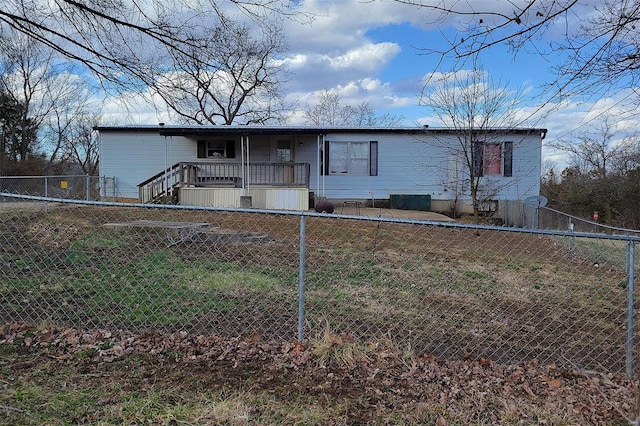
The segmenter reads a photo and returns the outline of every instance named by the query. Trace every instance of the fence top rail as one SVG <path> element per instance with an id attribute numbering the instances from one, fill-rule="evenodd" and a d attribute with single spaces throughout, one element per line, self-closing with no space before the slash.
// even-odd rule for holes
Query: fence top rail
<path id="1" fill-rule="evenodd" d="M 94 178 L 98 178 L 101 176 L 94 176 L 84 174 L 86 175 L 39 175 L 17 176 L 0 176 L 0 179 L 32 179 L 36 178 L 40 179 L 45 178 L 85 178 L 89 177 Z"/>
<path id="2" fill-rule="evenodd" d="M 305 217 L 333 218 L 342 219 L 355 219 L 364 221 L 427 225 L 446 228 L 468 229 L 542 235 L 612 240 L 636 242 L 640 242 L 640 236 L 635 236 L 614 234 L 577 232 L 524 228 L 520 228 L 486 225 L 481 225 L 451 222 L 445 222 L 426 220 L 395 218 L 376 216 L 365 216 L 319 213 L 311 211 L 276 210 L 249 208 L 232 208 L 201 206 L 194 206 L 134 203 L 80 200 L 46 197 L 0 192 L 0 199 L 7 198 L 64 204 L 134 208 L 186 210 L 213 211 L 281 215 Z"/>
<path id="3" fill-rule="evenodd" d="M 616 227 L 593 221 L 587 219 L 572 215 L 547 207 L 541 207 L 541 209 L 546 210 L 565 217 L 572 220 L 581 222 L 586 224 L 596 226 L 605 229 L 613 231 L 620 232 L 635 233 L 640 235 L 640 230 L 631 229 L 627 228 L 622 228 Z"/>

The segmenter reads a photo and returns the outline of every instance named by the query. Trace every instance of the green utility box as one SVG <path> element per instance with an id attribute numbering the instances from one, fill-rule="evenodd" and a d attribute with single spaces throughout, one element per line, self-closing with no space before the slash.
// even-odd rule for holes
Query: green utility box
<path id="1" fill-rule="evenodd" d="M 418 195 L 396 194 L 390 194 L 390 208 L 397 209 L 407 210 L 426 211 L 431 211 L 431 195 Z"/>

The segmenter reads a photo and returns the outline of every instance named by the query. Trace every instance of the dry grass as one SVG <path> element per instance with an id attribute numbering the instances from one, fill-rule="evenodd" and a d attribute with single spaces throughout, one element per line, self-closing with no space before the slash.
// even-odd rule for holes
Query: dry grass
<path id="1" fill-rule="evenodd" d="M 478 237 L 472 230 L 415 224 L 389 223 L 308 217 L 306 245 L 306 333 L 311 336 L 326 335 L 327 320 L 333 340 L 368 342 L 387 335 L 400 346 L 457 360 L 468 353 L 509 363 L 536 357 L 543 362 L 554 362 L 562 353 L 587 368 L 624 370 L 624 330 L 626 299 L 624 270 L 619 267 L 619 250 L 611 251 L 613 244 L 601 241 L 589 242 L 588 249 L 574 242 L 571 250 L 560 239 L 499 231 L 482 231 Z M 0 256 L 4 269 L 0 290 L 3 300 L 2 320 L 32 322 L 44 319 L 70 325 L 144 330 L 152 328 L 170 331 L 213 332 L 227 336 L 260 334 L 264 338 L 288 339 L 296 335 L 299 223 L 298 217 L 217 212 L 77 207 L 12 216 L 0 224 L 6 250 Z M 191 238 L 176 244 L 163 229 L 113 229 L 103 224 L 139 220 L 206 222 L 225 231 L 269 236 L 259 242 L 231 241 Z M 337 358 L 357 355 L 345 349 Z M 327 346 L 337 343 L 327 337 Z"/>

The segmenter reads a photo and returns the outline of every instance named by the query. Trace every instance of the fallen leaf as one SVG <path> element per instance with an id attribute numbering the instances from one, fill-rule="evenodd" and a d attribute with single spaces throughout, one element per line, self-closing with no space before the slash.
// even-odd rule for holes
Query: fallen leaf
<path id="1" fill-rule="evenodd" d="M 243 338 L 243 342 L 247 344 L 251 344 L 259 340 L 260 336 L 259 333 L 255 332 L 249 337 L 245 337 Z"/>
<path id="2" fill-rule="evenodd" d="M 50 342 L 52 338 L 54 331 L 55 330 L 52 329 L 48 330 L 44 330 L 41 335 L 40 337 L 40 341 L 45 342 Z"/>
<path id="3" fill-rule="evenodd" d="M 296 353 L 303 352 L 305 349 L 305 347 L 296 340 L 294 343 L 293 349 L 294 353 Z"/>
<path id="4" fill-rule="evenodd" d="M 528 384 L 529 383 L 525 381 L 522 383 L 522 387 L 526 393 L 530 396 L 535 398 L 536 396 Z"/>
<path id="5" fill-rule="evenodd" d="M 557 389 L 558 388 L 561 386 L 561 380 L 559 379 L 555 379 L 547 381 L 548 386 L 551 388 Z"/>

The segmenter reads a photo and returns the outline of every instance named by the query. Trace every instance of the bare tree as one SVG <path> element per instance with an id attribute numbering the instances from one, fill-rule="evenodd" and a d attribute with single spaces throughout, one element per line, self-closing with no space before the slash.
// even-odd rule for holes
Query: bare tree
<path id="1" fill-rule="evenodd" d="M 577 140 L 564 140 L 554 143 L 553 147 L 568 154 L 568 167 L 564 170 L 560 184 L 555 187 L 564 194 L 556 194 L 559 204 L 564 202 L 570 205 L 561 206 L 573 211 L 577 207 L 581 209 L 583 214 L 588 210 L 600 210 L 603 214 L 604 223 L 612 224 L 614 216 L 622 211 L 617 207 L 625 197 L 621 194 L 627 189 L 624 184 L 625 176 L 631 176 L 632 172 L 640 169 L 640 147 L 637 135 L 622 136 L 611 117 L 607 116 L 594 125 L 591 129 L 578 135 Z"/>
<path id="2" fill-rule="evenodd" d="M 634 88 L 638 84 L 640 72 L 640 3 L 634 0 L 604 0 L 593 2 L 574 0 L 548 0 L 476 2 L 437 2 L 421 0 L 394 0 L 424 12 L 427 19 L 434 23 L 455 22 L 457 29 L 455 38 L 449 39 L 448 47 L 442 50 L 424 49 L 430 53 L 437 53 L 443 57 L 453 57 L 463 62 L 483 51 L 497 45 L 508 45 L 514 55 L 526 49 L 544 56 L 552 56 L 563 61 L 556 69 L 555 77 L 548 87 L 549 98 L 573 94 L 591 95 L 604 92 L 597 89 L 609 89 Z"/>
<path id="3" fill-rule="evenodd" d="M 197 48 L 191 48 L 186 52 L 175 50 L 169 52 L 172 60 L 172 72 L 165 72 L 151 83 L 152 89 L 181 120 L 192 123 L 203 124 L 248 124 L 263 123 L 278 118 L 286 109 L 279 91 L 285 76 L 285 69 L 274 59 L 284 51 L 284 35 L 280 25 L 274 23 L 267 27 L 260 25 L 252 28 L 247 25 L 223 19 L 215 28 L 205 29 L 205 44 Z"/>
<path id="4" fill-rule="evenodd" d="M 96 126 L 100 124 L 100 114 L 96 113 L 84 113 L 72 122 L 65 134 L 63 149 L 66 157 L 72 165 L 78 167 L 81 173 L 86 175 L 93 176 L 98 175 L 99 163 L 99 141 L 97 132 L 93 130 Z"/>
<path id="5" fill-rule="evenodd" d="M 165 63 L 171 52 L 199 60 L 192 54 L 202 48 L 207 48 L 206 30 L 211 26 L 211 22 L 217 23 L 233 12 L 259 23 L 271 14 L 303 19 L 311 18 L 299 12 L 295 4 L 287 0 L 197 0 L 189 2 L 130 0 L 107 0 L 84 2 L 73 0 L 56 0 L 45 2 L 38 0 L 6 0 L 0 10 L 0 28 L 10 28 L 23 34 L 89 69 L 108 91 L 118 90 L 123 91 L 139 90 L 148 85 L 149 69 Z"/>
<path id="6" fill-rule="evenodd" d="M 71 72 L 56 53 L 20 33 L 5 31 L 0 37 L 0 89 L 16 105 L 21 105 L 18 129 L 28 133 L 19 138 L 21 142 L 17 150 L 16 162 L 25 162 L 29 155 L 37 154 L 38 158 L 45 154 L 47 159 L 37 172 L 48 173 L 55 169 L 60 171 L 58 166 L 65 161 L 64 149 L 66 133 L 76 119 L 87 112 L 91 94 L 81 77 Z"/>
<path id="7" fill-rule="evenodd" d="M 35 43 L 22 35 L 4 33 L 0 37 L 0 90 L 11 99 L 12 104 L 21 105 L 19 120 L 17 126 L 24 133 L 40 127 L 45 117 L 51 110 L 55 101 L 52 97 L 43 95 L 51 93 L 48 87 L 54 72 L 53 65 L 54 61 L 51 52 L 47 52 Z M 37 139 L 23 134 L 20 138 L 21 143 L 16 148 L 16 161 L 27 161 L 27 156 L 37 150 Z"/>
<path id="8" fill-rule="evenodd" d="M 319 94 L 317 103 L 313 104 L 306 104 L 303 113 L 306 123 L 314 125 L 345 126 L 370 127 L 391 127 L 399 125 L 405 117 L 399 115 L 395 115 L 387 113 L 383 114 L 379 114 L 370 106 L 369 102 L 365 102 L 355 105 L 343 104 L 340 94 L 334 91 L 324 90 Z"/>
<path id="9" fill-rule="evenodd" d="M 428 108 L 443 125 L 453 130 L 455 142 L 446 137 L 441 142 L 448 154 L 448 159 L 444 163 L 445 187 L 454 191 L 456 203 L 460 197 L 467 196 L 471 199 L 474 216 L 479 220 L 480 204 L 491 198 L 500 188 L 499 181 L 488 176 L 496 174 L 511 175 L 511 170 L 502 169 L 510 167 L 508 155 L 512 154 L 513 146 L 504 145 L 502 139 L 497 139 L 491 131 L 495 129 L 509 129 L 515 127 L 517 123 L 515 112 L 522 101 L 521 93 L 510 90 L 498 82 L 494 82 L 476 61 L 472 70 L 446 73 L 425 89 L 421 103 Z M 455 214 L 457 205 L 452 206 Z"/>
<path id="10" fill-rule="evenodd" d="M 89 102 L 85 92 L 72 92 L 68 94 L 66 103 L 52 110 L 44 122 L 40 133 L 45 145 L 45 151 L 47 155 L 46 173 L 78 173 L 92 175 L 97 172 L 98 160 L 98 140 L 91 129 L 99 124 L 100 115 L 98 107 Z"/>

